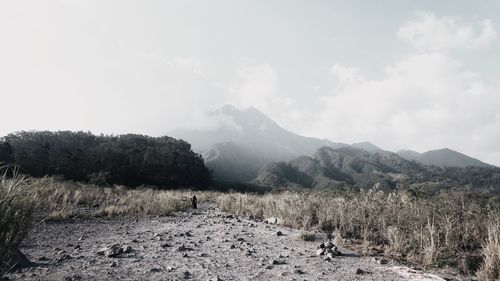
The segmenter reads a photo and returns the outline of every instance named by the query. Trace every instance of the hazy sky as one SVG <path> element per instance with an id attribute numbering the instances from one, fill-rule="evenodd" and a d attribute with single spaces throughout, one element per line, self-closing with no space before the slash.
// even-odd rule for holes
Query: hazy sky
<path id="1" fill-rule="evenodd" d="M 255 106 L 287 129 L 301 134 L 345 142 L 369 141 L 389 150 L 408 148 L 420 151 L 446 146 L 500 166 L 500 0 L 470 1 L 266 1 L 122 1 L 87 0 L 36 1 L 6 0 L 0 2 L 0 135 L 19 130 L 89 130 L 95 133 L 140 133 L 158 136 L 174 128 L 201 126 L 205 114 L 229 102 L 241 107 Z"/>

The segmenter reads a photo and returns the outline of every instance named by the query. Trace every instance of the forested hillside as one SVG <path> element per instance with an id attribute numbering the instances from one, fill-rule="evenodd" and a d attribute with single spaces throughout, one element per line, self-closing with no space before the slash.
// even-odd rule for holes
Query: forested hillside
<path id="1" fill-rule="evenodd" d="M 200 155 L 193 152 L 189 143 L 169 137 L 153 137 L 132 134 L 113 136 L 96 136 L 90 133 L 65 131 L 54 132 L 44 131 L 31 131 L 10 134 L 0 139 L 0 162 L 19 165 L 24 173 L 37 177 L 48 175 L 61 175 L 65 178 L 78 181 L 87 181 L 98 184 L 121 184 L 129 186 L 135 186 L 143 184 L 164 187 L 172 187 L 207 186 L 210 181 L 210 172 L 205 166 Z"/>

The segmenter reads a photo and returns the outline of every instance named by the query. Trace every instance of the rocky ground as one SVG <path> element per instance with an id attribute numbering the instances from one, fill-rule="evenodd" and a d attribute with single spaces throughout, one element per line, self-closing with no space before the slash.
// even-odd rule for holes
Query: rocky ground
<path id="1" fill-rule="evenodd" d="M 172 216 L 156 218 L 133 217 L 82 219 L 69 220 L 61 222 L 48 222 L 36 228 L 20 249 L 36 266 L 18 271 L 8 275 L 8 279 L 21 280 L 237 280 L 447 280 L 432 274 L 398 265 L 393 261 L 360 256 L 350 251 L 340 248 L 336 249 L 321 238 L 315 241 L 308 242 L 297 239 L 298 231 L 277 225 L 240 218 L 220 211 L 212 204 L 204 204 L 199 209 L 176 213 Z M 324 241 L 323 250 L 317 248 Z"/>

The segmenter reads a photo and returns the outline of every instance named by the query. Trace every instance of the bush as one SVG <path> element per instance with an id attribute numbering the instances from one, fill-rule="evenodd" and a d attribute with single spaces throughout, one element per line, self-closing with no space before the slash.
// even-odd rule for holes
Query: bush
<path id="1" fill-rule="evenodd" d="M 3 276 L 9 269 L 8 261 L 10 256 L 19 245 L 23 239 L 27 236 L 33 225 L 33 214 L 34 206 L 32 198 L 26 195 L 24 190 L 28 183 L 27 179 L 19 175 L 15 169 L 10 171 L 13 176 L 7 178 L 8 170 L 4 168 L 0 168 L 1 175 L 0 184 L 0 276 Z"/>

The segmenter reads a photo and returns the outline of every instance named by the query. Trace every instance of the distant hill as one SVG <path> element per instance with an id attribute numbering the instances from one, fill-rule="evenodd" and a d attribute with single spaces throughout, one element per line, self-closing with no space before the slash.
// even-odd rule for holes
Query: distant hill
<path id="1" fill-rule="evenodd" d="M 395 153 L 387 151 L 369 151 L 351 146 L 338 148 L 323 147 L 317 150 L 313 157 L 303 156 L 287 162 L 272 162 L 263 167 L 254 181 L 255 184 L 265 185 L 276 188 L 305 188 L 334 189 L 346 186 L 354 186 L 360 188 L 370 188 L 377 184 L 382 190 L 393 190 L 398 187 L 411 187 L 428 194 L 437 193 L 443 188 L 468 187 L 489 194 L 500 195 L 500 168 L 492 166 L 443 167 L 423 165 L 415 161 L 410 161 Z"/>
<path id="2" fill-rule="evenodd" d="M 352 147 L 344 147 L 334 149 L 330 147 L 322 147 L 315 153 L 313 157 L 300 157 L 289 162 L 270 163 L 263 168 L 255 180 L 258 183 L 268 185 L 275 187 L 290 187 L 323 188 L 336 187 L 343 184 L 355 185 L 359 187 L 369 188 L 378 183 L 383 189 L 391 189 L 395 187 L 396 182 L 406 179 L 410 176 L 425 171 L 420 165 L 402 158 L 396 154 L 391 152 L 381 151 L 370 152 L 363 149 Z"/>
<path id="3" fill-rule="evenodd" d="M 491 167 L 493 166 L 479 160 L 466 155 L 456 151 L 446 148 L 443 149 L 433 150 L 422 153 L 417 152 L 409 150 L 401 150 L 396 153 L 406 159 L 411 161 L 412 160 L 421 163 L 425 165 L 432 165 L 440 167 Z"/>
<path id="4" fill-rule="evenodd" d="M 246 182 L 255 178 L 262 167 L 267 163 L 274 161 L 287 161 L 303 155 L 311 155 L 319 148 L 323 146 L 338 147 L 348 146 L 347 144 L 337 143 L 328 140 L 306 137 L 287 131 L 261 112 L 253 107 L 241 110 L 231 105 L 226 105 L 206 116 L 213 125 L 212 129 L 200 130 L 176 130 L 168 134 L 186 140 L 192 144 L 194 150 L 202 154 L 206 165 L 213 170 L 213 178 L 217 180 Z"/>

